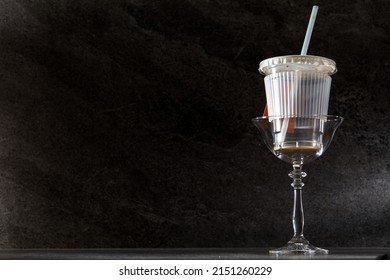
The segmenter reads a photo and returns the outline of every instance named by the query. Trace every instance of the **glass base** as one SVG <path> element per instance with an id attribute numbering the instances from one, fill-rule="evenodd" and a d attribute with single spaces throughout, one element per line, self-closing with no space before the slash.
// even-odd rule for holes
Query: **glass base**
<path id="1" fill-rule="evenodd" d="M 310 244 L 304 237 L 299 237 L 301 238 L 294 238 L 290 241 L 284 246 L 279 248 L 273 249 L 272 248 L 269 252 L 270 254 L 291 255 L 321 254 L 328 254 L 329 252 L 328 250 L 316 247 Z"/>

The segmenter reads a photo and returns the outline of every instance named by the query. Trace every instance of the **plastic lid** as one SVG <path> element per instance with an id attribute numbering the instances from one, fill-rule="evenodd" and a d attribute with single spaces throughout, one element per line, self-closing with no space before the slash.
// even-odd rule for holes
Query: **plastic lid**
<path id="1" fill-rule="evenodd" d="M 275 57 L 264 60 L 260 62 L 259 67 L 259 71 L 261 74 L 268 75 L 274 73 L 282 72 L 287 71 L 317 71 L 322 72 L 326 74 L 331 75 L 337 72 L 336 64 L 333 60 L 323 57 L 318 56 L 302 55 L 290 55 L 284 56 Z"/>

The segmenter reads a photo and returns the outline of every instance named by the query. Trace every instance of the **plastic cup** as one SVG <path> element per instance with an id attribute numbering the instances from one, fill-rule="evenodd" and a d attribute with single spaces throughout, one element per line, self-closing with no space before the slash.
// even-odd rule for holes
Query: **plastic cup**
<path id="1" fill-rule="evenodd" d="M 264 79 L 265 85 L 268 110 L 268 115 L 272 120 L 272 116 L 277 117 L 318 117 L 328 114 L 328 108 L 331 84 L 331 75 L 337 72 L 336 64 L 333 60 L 319 56 L 297 55 L 290 55 L 271 58 L 265 60 L 260 63 L 259 68 L 260 73 L 266 75 Z"/>

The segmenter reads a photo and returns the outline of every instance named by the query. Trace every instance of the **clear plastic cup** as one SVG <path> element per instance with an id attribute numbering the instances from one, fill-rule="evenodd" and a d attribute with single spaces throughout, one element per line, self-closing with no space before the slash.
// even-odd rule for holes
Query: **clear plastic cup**
<path id="1" fill-rule="evenodd" d="M 337 72 L 336 63 L 332 60 L 324 57 L 303 55 L 290 55 L 271 58 L 265 60 L 260 63 L 259 68 L 260 73 L 266 75 L 264 79 L 265 84 L 268 112 L 268 116 L 286 117 L 316 117 L 328 114 L 328 108 L 331 84 L 331 75 Z"/>

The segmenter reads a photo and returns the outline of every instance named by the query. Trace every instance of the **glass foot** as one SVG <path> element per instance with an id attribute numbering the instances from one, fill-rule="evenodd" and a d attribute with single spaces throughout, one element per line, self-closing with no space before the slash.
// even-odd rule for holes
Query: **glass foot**
<path id="1" fill-rule="evenodd" d="M 312 254 L 328 254 L 329 252 L 328 250 L 316 247 L 310 244 L 305 238 L 301 237 L 302 238 L 294 238 L 290 241 L 288 242 L 286 246 L 280 247 L 281 248 L 272 249 L 268 252 L 271 254 L 290 255 L 297 254 L 301 255 Z"/>

